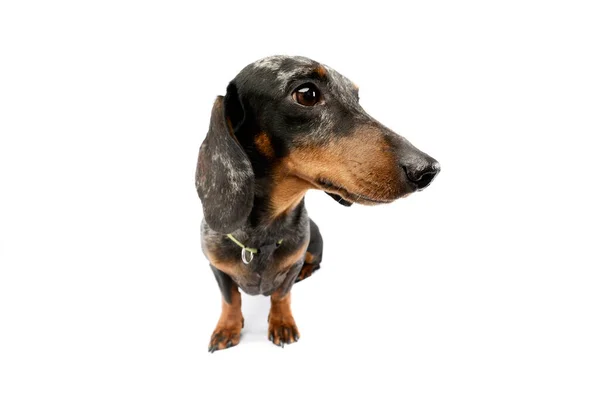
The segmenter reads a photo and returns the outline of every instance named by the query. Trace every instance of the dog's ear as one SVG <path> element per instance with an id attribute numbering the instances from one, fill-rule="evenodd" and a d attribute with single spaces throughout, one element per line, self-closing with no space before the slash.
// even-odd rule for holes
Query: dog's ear
<path id="1" fill-rule="evenodd" d="M 244 118 L 244 110 L 236 91 L 234 94 L 231 84 L 226 98 L 219 96 L 214 103 L 208 133 L 200 148 L 196 174 L 196 187 L 203 206 L 205 220 L 211 229 L 225 234 L 233 232 L 243 224 L 249 215 L 253 206 L 254 190 L 254 174 L 249 158 L 238 142 L 234 135 L 234 129 L 240 126 Z"/>

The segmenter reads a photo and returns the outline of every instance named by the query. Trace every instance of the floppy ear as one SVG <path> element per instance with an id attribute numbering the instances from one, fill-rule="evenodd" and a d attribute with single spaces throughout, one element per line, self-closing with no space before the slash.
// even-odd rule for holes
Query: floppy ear
<path id="1" fill-rule="evenodd" d="M 243 107 L 236 96 L 227 96 L 226 100 L 220 95 L 216 100 L 213 106 L 208 133 L 200 148 L 196 174 L 196 187 L 203 206 L 205 220 L 211 229 L 223 233 L 230 233 L 241 227 L 249 215 L 253 206 L 254 190 L 254 173 L 248 157 L 235 138 L 230 120 L 226 114 L 226 108 L 234 110 L 238 113 L 243 113 Z M 238 102 L 237 104 L 226 104 L 224 103 Z"/>

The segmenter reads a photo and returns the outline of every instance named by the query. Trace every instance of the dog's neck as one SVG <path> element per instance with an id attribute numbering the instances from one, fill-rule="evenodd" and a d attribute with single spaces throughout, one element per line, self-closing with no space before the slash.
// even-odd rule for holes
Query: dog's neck
<path id="1" fill-rule="evenodd" d="M 255 183 L 254 205 L 246 223 L 231 234 L 246 246 L 251 247 L 258 247 L 278 242 L 282 239 L 285 244 L 295 243 L 304 238 L 308 224 L 308 216 L 304 204 L 304 196 L 308 188 L 305 183 L 290 176 L 275 183 L 271 177 L 256 178 Z"/>
<path id="2" fill-rule="evenodd" d="M 255 181 L 255 187 L 254 206 L 250 215 L 249 222 L 253 225 L 257 225 L 268 226 L 289 223 L 290 218 L 285 217 L 294 217 L 302 209 L 304 209 L 304 197 L 306 193 L 312 186 L 307 182 L 293 175 L 283 174 L 274 174 L 276 175 L 260 178 Z"/>
<path id="3" fill-rule="evenodd" d="M 315 188 L 312 184 L 296 176 L 286 162 L 276 156 L 272 142 L 265 133 L 253 135 L 237 135 L 239 142 L 249 156 L 255 174 L 253 207 L 244 230 L 256 229 L 261 230 L 265 229 L 275 231 L 293 226 L 301 214 L 305 214 L 304 207 L 304 197 L 309 188 Z"/>

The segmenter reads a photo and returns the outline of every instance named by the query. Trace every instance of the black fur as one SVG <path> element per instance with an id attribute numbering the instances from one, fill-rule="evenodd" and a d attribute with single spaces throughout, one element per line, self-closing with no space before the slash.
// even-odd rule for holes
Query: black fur
<path id="1" fill-rule="evenodd" d="M 196 186 L 203 205 L 202 248 L 209 260 L 225 301 L 230 302 L 233 284 L 250 294 L 286 296 L 304 266 L 310 267 L 312 272 L 320 267 L 323 251 L 323 240 L 316 224 L 308 218 L 303 199 L 294 207 L 274 215 L 274 192 L 281 180 L 291 176 L 298 181 L 300 196 L 310 187 L 324 190 L 338 203 L 349 206 L 356 202 L 370 205 L 389 202 L 426 187 L 439 171 L 439 163 L 369 116 L 359 104 L 357 86 L 332 69 L 306 58 L 277 56 L 258 61 L 244 68 L 228 86 L 225 97 L 218 97 L 213 107 L 209 131 L 200 149 L 196 178 Z M 241 262 L 241 248 L 227 237 L 230 233 L 247 247 L 261 248 L 283 240 L 282 245 L 256 255 L 248 266 Z M 297 88 L 311 83 L 321 95 L 319 102 L 313 106 L 300 105 L 294 94 Z M 313 160 L 305 160 L 307 154 L 317 153 L 321 147 L 328 150 Z M 313 257 L 310 265 L 305 264 L 302 256 L 307 250 Z M 297 161 L 288 161 L 296 154 L 302 154 L 300 169 Z M 267 152 L 256 143 L 261 137 L 267 144 Z"/>
<path id="2" fill-rule="evenodd" d="M 210 265 L 212 271 L 217 281 L 218 285 L 223 297 L 227 303 L 231 304 L 231 292 L 233 285 L 233 281 L 228 275 L 214 267 L 213 265 Z"/>
<path id="3" fill-rule="evenodd" d="M 313 257 L 312 264 L 320 264 L 322 260 L 323 254 L 323 239 L 319 229 L 315 222 L 311 218 L 310 223 L 310 239 L 307 251 L 310 252 Z"/>

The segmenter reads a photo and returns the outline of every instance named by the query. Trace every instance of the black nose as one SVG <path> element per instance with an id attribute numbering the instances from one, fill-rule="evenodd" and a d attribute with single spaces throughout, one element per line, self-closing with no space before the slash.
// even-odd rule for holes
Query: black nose
<path id="1" fill-rule="evenodd" d="M 416 185 L 418 190 L 425 189 L 433 180 L 440 171 L 440 166 L 437 161 L 433 161 L 424 165 L 422 164 L 414 166 L 404 166 L 404 169 L 408 178 L 412 183 Z"/>

